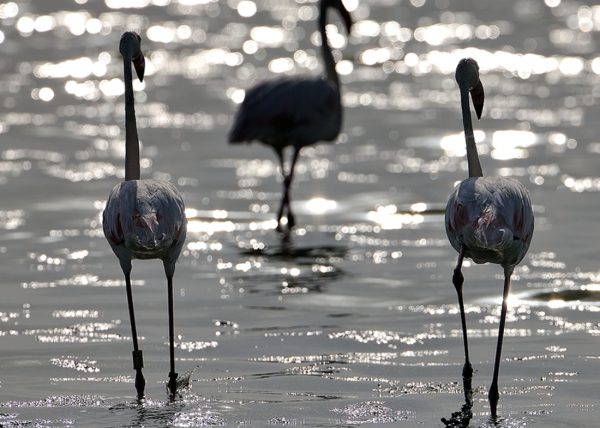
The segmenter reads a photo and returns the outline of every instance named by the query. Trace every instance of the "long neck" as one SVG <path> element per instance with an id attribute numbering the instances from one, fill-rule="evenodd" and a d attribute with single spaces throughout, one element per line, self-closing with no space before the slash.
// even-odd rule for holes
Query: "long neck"
<path id="1" fill-rule="evenodd" d="M 327 16 L 327 11 L 328 7 L 326 1 L 321 1 L 320 6 L 319 25 L 319 29 L 321 36 L 321 48 L 327 79 L 339 87 L 339 78 L 335 68 L 335 63 L 328 40 L 326 32 Z"/>
<path id="2" fill-rule="evenodd" d="M 466 147 L 468 167 L 469 177 L 479 177 L 483 176 L 482 170 L 479 159 L 475 142 L 472 123 L 469 101 L 469 94 L 468 90 L 461 90 L 461 102 L 463 123 L 466 143 Z"/>
<path id="3" fill-rule="evenodd" d="M 137 131 L 134 104 L 134 98 L 132 82 L 132 75 L 131 58 L 124 57 L 124 73 L 125 95 L 125 119 L 126 137 L 125 160 L 125 180 L 136 180 L 140 179 L 140 164 L 139 143 Z"/>

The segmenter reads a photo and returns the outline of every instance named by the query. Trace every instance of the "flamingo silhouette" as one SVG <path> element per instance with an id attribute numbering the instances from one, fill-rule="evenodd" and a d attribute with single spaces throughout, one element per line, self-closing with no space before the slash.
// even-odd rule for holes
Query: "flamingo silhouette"
<path id="1" fill-rule="evenodd" d="M 321 0 L 318 26 L 322 39 L 321 49 L 326 78 L 284 78 L 259 84 L 248 91 L 235 119 L 228 138 L 230 143 L 249 143 L 255 140 L 273 148 L 277 155 L 283 177 L 283 192 L 277 215 L 277 230 L 282 231 L 282 217 L 287 209 L 287 225 L 290 230 L 295 224 L 295 218 L 290 207 L 290 188 L 293 178 L 295 166 L 302 148 L 320 141 L 332 141 L 337 138 L 342 124 L 342 110 L 339 78 L 335 68 L 335 62 L 326 36 L 327 10 L 332 7 L 338 10 L 349 34 L 352 23 L 352 18 L 341 0 Z M 289 146 L 293 146 L 293 153 L 288 173 L 285 172 L 283 150 Z"/>
<path id="2" fill-rule="evenodd" d="M 127 295 L 133 342 L 133 366 L 136 372 L 135 383 L 138 398 L 144 398 L 145 379 L 142 373 L 143 363 L 142 351 L 138 347 L 138 342 L 130 277 L 133 259 L 162 259 L 167 280 L 168 294 L 170 361 L 168 388 L 172 396 L 177 392 L 177 375 L 174 362 L 173 283 L 175 265 L 184 243 L 186 235 L 186 222 L 184 203 L 181 195 L 172 183 L 156 180 L 140 180 L 139 144 L 135 116 L 131 63 L 133 63 L 139 79 L 143 80 L 145 60 L 141 50 L 141 38 L 136 32 L 125 32 L 121 37 L 119 49 L 124 61 L 126 150 L 125 161 L 125 181 L 116 185 L 110 193 L 103 215 L 103 226 L 104 234 L 119 261 L 125 277 Z"/>
<path id="3" fill-rule="evenodd" d="M 471 381 L 473 370 L 469 359 L 467 334 L 462 289 L 464 279 L 461 270 L 464 257 L 470 258 L 476 263 L 493 263 L 501 265 L 504 271 L 504 289 L 493 377 L 488 396 L 492 417 L 496 418 L 499 395 L 498 390 L 498 378 L 511 276 L 515 267 L 523 258 L 527 252 L 532 238 L 534 227 L 534 218 L 528 192 L 520 182 L 511 178 L 493 177 L 484 177 L 479 160 L 473 133 L 469 103 L 469 92 L 472 98 L 477 117 L 481 117 L 484 100 L 484 91 L 479 76 L 479 67 L 475 60 L 469 58 L 459 61 L 455 75 L 460 91 L 463 122 L 466 142 L 469 177 L 459 184 L 449 198 L 446 209 L 445 218 L 446 233 L 452 246 L 459 254 L 453 277 L 453 283 L 458 295 L 464 344 L 465 362 L 463 369 L 463 382 L 466 401 L 471 402 Z"/>

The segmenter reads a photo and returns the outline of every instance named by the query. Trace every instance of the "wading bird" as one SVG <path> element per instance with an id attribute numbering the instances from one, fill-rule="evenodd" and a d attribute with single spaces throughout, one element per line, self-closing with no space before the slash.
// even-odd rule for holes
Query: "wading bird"
<path id="1" fill-rule="evenodd" d="M 499 397 L 498 388 L 498 378 L 511 275 L 516 265 L 523 259 L 530 245 L 534 228 L 534 218 L 528 192 L 522 184 L 514 179 L 498 177 L 484 177 L 481 168 L 474 138 L 469 102 L 469 92 L 472 98 L 477 117 L 481 117 L 484 100 L 484 91 L 479 76 L 479 67 L 475 60 L 468 58 L 460 61 L 457 67 L 455 76 L 460 90 L 462 114 L 466 144 L 469 177 L 459 184 L 449 198 L 446 209 L 445 220 L 446 232 L 452 246 L 459 254 L 453 277 L 453 283 L 457 293 L 461 316 L 465 356 L 463 377 L 466 400 L 471 401 L 471 380 L 473 371 L 469 358 L 467 333 L 462 291 L 463 277 L 461 271 L 463 260 L 466 256 L 476 263 L 493 263 L 501 265 L 504 271 L 504 287 L 493 377 L 488 396 L 492 417 L 496 418 L 496 410 Z"/>
<path id="2" fill-rule="evenodd" d="M 321 49 L 326 78 L 284 78 L 259 84 L 248 91 L 235 119 L 228 138 L 230 143 L 249 143 L 255 140 L 272 147 L 277 155 L 283 177 L 283 191 L 277 216 L 277 230 L 282 231 L 282 217 L 287 209 L 287 225 L 290 230 L 295 224 L 295 219 L 290 206 L 290 189 L 298 156 L 302 148 L 320 141 L 332 141 L 336 139 L 340 131 L 342 120 L 342 110 L 339 78 L 335 67 L 336 65 L 326 36 L 327 10 L 333 8 L 338 10 L 349 34 L 352 23 L 351 17 L 341 0 L 321 0 L 318 26 L 321 37 Z M 289 146 L 294 149 L 288 173 L 284 167 L 284 149 Z"/>
<path id="3" fill-rule="evenodd" d="M 172 396 L 177 392 L 177 376 L 174 361 L 173 282 L 175 265 L 184 243 L 186 235 L 186 221 L 184 203 L 181 195 L 172 183 L 152 179 L 140 180 L 139 142 L 137 133 L 132 82 L 132 62 L 139 80 L 143 81 L 145 60 L 141 50 L 141 37 L 133 32 L 125 32 L 121 37 L 119 49 L 124 63 L 126 148 L 125 159 L 125 181 L 116 185 L 110 193 L 103 215 L 103 228 L 105 236 L 118 259 L 126 279 L 126 288 L 133 343 L 133 366 L 136 372 L 135 383 L 138 398 L 144 398 L 145 379 L 142 373 L 143 363 L 142 351 L 138 348 L 138 344 L 130 277 L 133 259 L 162 259 L 167 280 L 169 324 L 170 365 L 168 387 Z"/>

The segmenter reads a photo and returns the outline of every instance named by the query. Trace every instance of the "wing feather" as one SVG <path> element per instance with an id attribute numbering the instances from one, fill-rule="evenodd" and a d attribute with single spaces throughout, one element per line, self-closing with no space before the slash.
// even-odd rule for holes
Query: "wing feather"
<path id="1" fill-rule="evenodd" d="M 229 143 L 250 142 L 256 140 L 273 145 L 297 144 L 301 145 L 310 144 L 320 140 L 329 140 L 335 137 L 339 131 L 339 123 L 333 136 L 329 130 L 335 127 L 337 117 L 340 113 L 339 94 L 337 87 L 326 80 L 318 79 L 286 78 L 260 84 L 248 91 L 244 100 L 235 118 L 234 123 L 229 135 Z"/>
<path id="2" fill-rule="evenodd" d="M 113 246 L 123 245 L 133 251 L 133 257 L 143 258 L 135 252 L 146 253 L 149 259 L 155 252 L 157 258 L 180 241 L 185 239 L 186 226 L 185 209 L 182 197 L 174 186 L 170 182 L 155 180 L 131 180 L 117 184 L 112 190 L 103 213 L 103 229 L 106 237 Z"/>
<path id="3" fill-rule="evenodd" d="M 463 245 L 467 246 L 467 254 L 477 262 L 494 262 L 515 265 L 524 257 L 532 238 L 534 226 L 534 217 L 529 194 L 523 185 L 515 179 L 499 177 L 471 177 L 460 183 L 450 197 L 446 209 L 445 225 L 448 237 L 453 247 L 459 252 Z"/>

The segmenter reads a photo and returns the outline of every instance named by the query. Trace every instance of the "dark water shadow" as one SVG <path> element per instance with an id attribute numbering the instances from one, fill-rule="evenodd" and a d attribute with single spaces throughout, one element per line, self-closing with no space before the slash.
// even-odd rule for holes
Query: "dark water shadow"
<path id="1" fill-rule="evenodd" d="M 548 302 L 557 300 L 561 300 L 565 302 L 573 302 L 577 301 L 588 302 L 600 302 L 600 290 L 590 289 L 568 289 L 564 290 L 558 290 L 535 292 L 525 298 L 544 302 Z"/>
<path id="2" fill-rule="evenodd" d="M 309 259 L 323 259 L 330 260 L 334 258 L 344 258 L 348 252 L 348 248 L 342 244 L 336 245 L 327 244 L 317 245 L 305 245 L 295 244 L 292 236 L 288 234 L 281 234 L 279 242 L 271 245 L 265 245 L 264 248 L 240 248 L 240 255 L 245 256 L 258 256 L 282 261 Z"/>
<path id="3" fill-rule="evenodd" d="M 242 258 L 261 259 L 264 266 L 261 270 L 243 274 L 233 275 L 232 280 L 236 283 L 244 286 L 246 292 L 250 293 L 273 294 L 300 294 L 325 292 L 327 284 L 344 276 L 345 272 L 334 263 L 346 257 L 348 250 L 347 246 L 324 244 L 318 245 L 296 244 L 288 234 L 281 234 L 279 241 L 274 244 L 266 244 L 259 248 L 240 248 L 239 253 Z M 265 284 L 275 285 L 265 291 Z M 296 268 L 296 272 L 291 271 Z"/>
<path id="4" fill-rule="evenodd" d="M 488 416 L 487 419 L 478 421 L 473 421 L 472 401 L 466 400 L 465 402 L 458 411 L 452 413 L 449 419 L 441 418 L 441 421 L 445 427 L 452 428 L 508 428 L 525 426 L 526 422 L 523 420 L 502 417 L 500 416 L 495 417 Z"/>
<path id="5" fill-rule="evenodd" d="M 465 403 L 461 406 L 460 410 L 452 413 L 449 419 L 441 418 L 441 420 L 445 427 L 458 428 L 468 428 L 473 417 L 472 406 L 472 401 L 468 400 L 465 400 Z"/>

